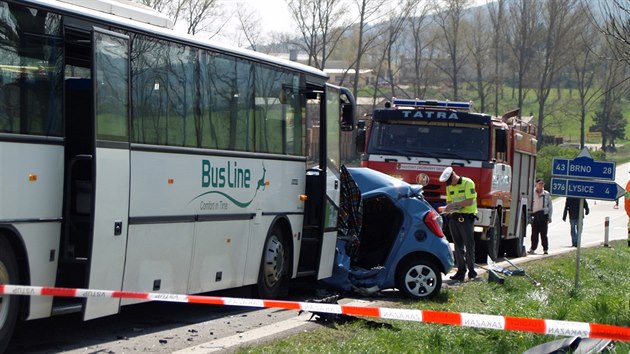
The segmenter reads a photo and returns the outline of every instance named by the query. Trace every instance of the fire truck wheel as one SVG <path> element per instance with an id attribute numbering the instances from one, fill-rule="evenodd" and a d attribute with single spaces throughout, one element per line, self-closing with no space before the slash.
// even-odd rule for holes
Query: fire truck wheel
<path id="1" fill-rule="evenodd" d="M 500 253 L 501 235 L 501 219 L 500 214 L 495 218 L 495 222 L 492 228 L 489 229 L 487 233 L 487 251 L 488 255 L 493 261 L 497 261 Z"/>
<path id="2" fill-rule="evenodd" d="M 520 224 L 521 226 L 518 231 L 518 237 L 508 240 L 507 244 L 505 244 L 505 248 L 507 257 L 516 257 L 514 258 L 523 257 L 526 255 L 526 249 L 524 243 L 524 239 L 526 235 L 526 230 L 527 224 L 526 213 L 522 211 L 521 216 Z"/>
<path id="3" fill-rule="evenodd" d="M 18 316 L 19 300 L 19 296 L 1 295 L 0 298 L 0 353 L 4 352 L 11 338 Z M 0 284 L 18 284 L 18 271 L 17 262 L 13 253 L 10 245 L 0 234 Z"/>
<path id="4" fill-rule="evenodd" d="M 261 298 L 268 299 L 277 298 L 285 282 L 287 271 L 288 262 L 281 228 L 275 224 L 265 241 L 258 280 L 258 294 Z"/>
<path id="5" fill-rule="evenodd" d="M 430 261 L 414 258 L 402 262 L 398 268 L 396 274 L 396 286 L 406 297 L 414 299 L 430 299 L 436 296 L 440 291 L 442 283 L 442 277 L 437 267 Z"/>

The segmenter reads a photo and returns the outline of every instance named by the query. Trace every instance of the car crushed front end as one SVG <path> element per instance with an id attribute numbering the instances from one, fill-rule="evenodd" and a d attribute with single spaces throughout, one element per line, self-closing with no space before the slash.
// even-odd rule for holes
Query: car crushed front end
<path id="1" fill-rule="evenodd" d="M 382 290 L 396 288 L 408 297 L 415 298 L 431 298 L 439 293 L 442 283 L 441 273 L 447 274 L 453 267 L 453 257 L 449 245 L 442 232 L 442 218 L 422 196 L 422 186 L 412 185 L 382 173 L 366 168 L 347 168 L 350 178 L 358 187 L 361 193 L 361 208 L 352 212 L 360 212 L 360 230 L 354 238 L 347 234 L 340 234 L 337 249 L 335 273 L 332 277 L 325 280 L 326 284 L 348 291 L 353 291 L 365 295 L 375 294 Z"/>

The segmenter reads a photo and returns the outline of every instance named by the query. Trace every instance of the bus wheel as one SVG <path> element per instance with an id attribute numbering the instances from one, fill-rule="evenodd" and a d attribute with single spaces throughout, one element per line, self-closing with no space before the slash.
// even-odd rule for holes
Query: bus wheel
<path id="1" fill-rule="evenodd" d="M 258 279 L 258 293 L 260 297 L 269 299 L 273 298 L 277 298 L 282 287 L 287 273 L 287 265 L 288 267 L 287 256 L 280 227 L 276 224 L 267 237 L 264 246 L 260 269 Z"/>
<path id="2" fill-rule="evenodd" d="M 12 336 L 18 315 L 19 301 L 18 296 L 0 295 L 0 353 L 4 352 Z M 18 284 L 18 273 L 17 262 L 11 248 L 10 244 L 0 236 L 0 284 Z"/>
<path id="3" fill-rule="evenodd" d="M 497 262 L 500 253 L 501 235 L 501 223 L 500 210 L 497 210 L 497 215 L 495 219 L 495 222 L 492 228 L 488 230 L 487 237 L 487 254 L 493 261 Z"/>
<path id="4" fill-rule="evenodd" d="M 416 299 L 430 299 L 436 296 L 440 291 L 442 283 L 442 277 L 437 267 L 430 261 L 412 258 L 405 262 L 398 268 L 396 278 L 396 286 L 403 294 L 409 298 Z"/>

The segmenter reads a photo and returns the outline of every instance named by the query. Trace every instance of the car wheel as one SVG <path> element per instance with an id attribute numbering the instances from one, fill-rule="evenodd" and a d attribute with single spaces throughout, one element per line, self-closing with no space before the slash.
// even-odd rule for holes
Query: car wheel
<path id="1" fill-rule="evenodd" d="M 415 299 L 429 299 L 435 297 L 440 291 L 442 283 L 442 277 L 436 266 L 432 262 L 418 259 L 410 259 L 402 264 L 398 269 L 396 279 L 397 288 L 407 297 Z"/>
<path id="2" fill-rule="evenodd" d="M 268 299 L 277 298 L 286 276 L 288 263 L 287 256 L 283 239 L 280 227 L 276 224 L 267 237 L 264 246 L 257 284 L 259 297 Z"/>
<path id="3" fill-rule="evenodd" d="M 19 300 L 18 296 L 4 295 L 0 295 L 0 353 L 4 352 L 11 338 L 18 316 Z M 10 245 L 6 240 L 0 237 L 0 284 L 18 284 L 18 273 L 17 262 Z"/>

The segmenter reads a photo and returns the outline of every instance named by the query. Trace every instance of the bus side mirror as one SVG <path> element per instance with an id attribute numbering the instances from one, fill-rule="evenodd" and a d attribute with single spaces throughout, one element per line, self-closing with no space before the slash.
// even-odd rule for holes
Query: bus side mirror
<path id="1" fill-rule="evenodd" d="M 340 89 L 341 115 L 341 119 L 340 126 L 341 131 L 351 131 L 354 129 L 355 121 L 355 108 L 356 106 L 354 97 L 351 91 L 348 88 L 342 87 Z"/>
<path id="2" fill-rule="evenodd" d="M 349 103 L 342 103 L 341 111 L 341 128 L 340 126 L 341 131 L 352 131 L 354 128 L 354 105 Z"/>
<path id="3" fill-rule="evenodd" d="M 496 131 L 495 140 L 496 152 L 499 153 L 506 153 L 507 151 L 507 130 L 501 129 L 497 130 Z"/>
<path id="4" fill-rule="evenodd" d="M 365 151 L 365 147 L 366 129 L 360 129 L 357 131 L 357 135 L 355 139 L 355 145 L 357 152 L 362 153 L 366 152 Z"/>

